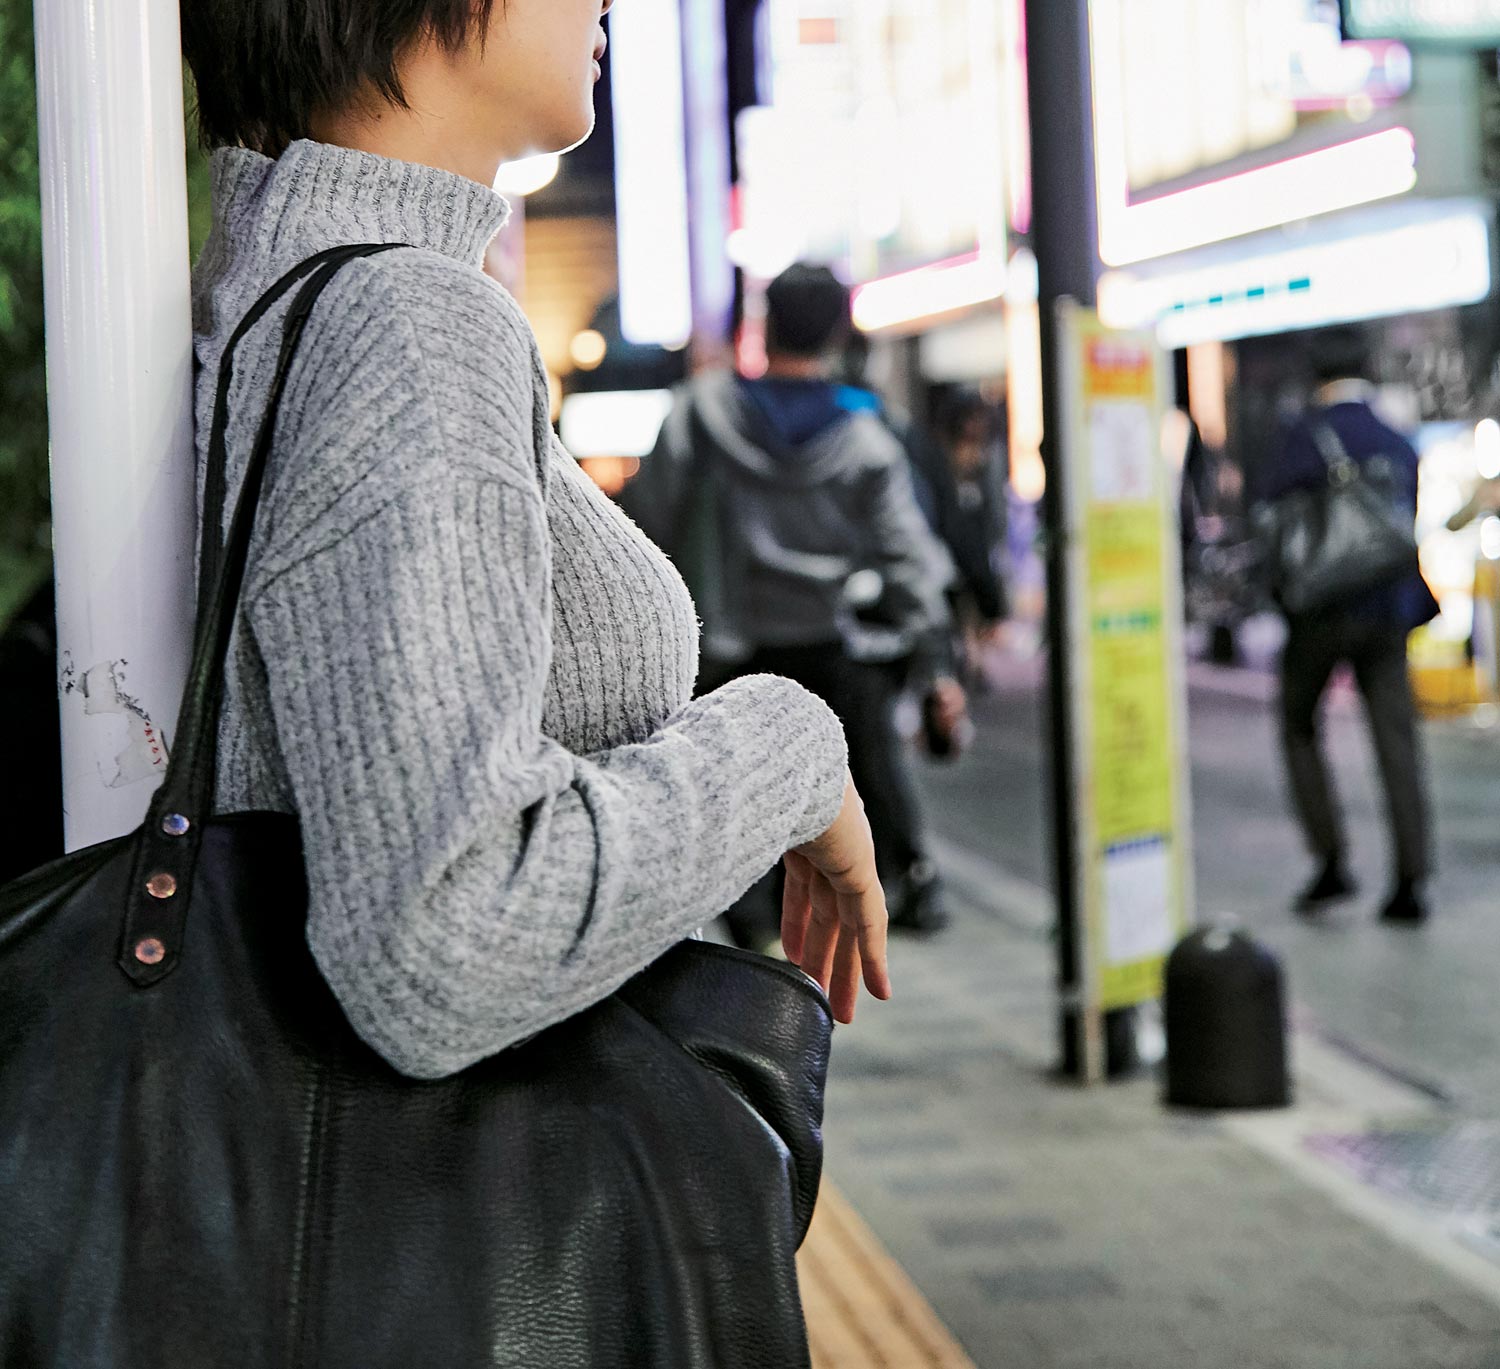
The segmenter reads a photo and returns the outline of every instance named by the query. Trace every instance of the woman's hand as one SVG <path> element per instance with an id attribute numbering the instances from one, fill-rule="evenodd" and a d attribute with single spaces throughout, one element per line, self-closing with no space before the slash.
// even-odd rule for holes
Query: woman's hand
<path id="1" fill-rule="evenodd" d="M 850 778 L 847 783 L 842 807 L 833 824 L 818 838 L 787 853 L 782 922 L 782 942 L 789 960 L 818 982 L 829 996 L 836 1020 L 848 1024 L 854 1018 L 861 977 L 871 995 L 884 1001 L 892 994 L 887 965 L 887 913 L 884 894 L 876 869 L 872 837 L 862 802 Z"/>

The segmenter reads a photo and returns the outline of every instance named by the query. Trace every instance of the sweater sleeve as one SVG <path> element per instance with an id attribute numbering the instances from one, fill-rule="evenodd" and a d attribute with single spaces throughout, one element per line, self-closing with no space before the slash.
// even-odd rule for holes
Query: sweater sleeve
<path id="1" fill-rule="evenodd" d="M 264 658 L 298 666 L 270 671 L 273 710 L 303 828 L 310 887 L 309 941 L 320 968 L 361 1036 L 405 1074 L 437 1078 L 490 1055 L 600 999 L 732 901 L 786 850 L 825 830 L 839 809 L 845 765 L 841 730 L 824 705 L 790 682 L 765 676 L 741 680 L 692 703 L 646 741 L 583 757 L 543 734 L 541 719 L 548 657 L 548 621 L 542 587 L 526 569 L 539 563 L 540 511 L 506 487 L 450 480 L 403 494 L 347 538 L 284 572 L 253 604 L 252 621 Z M 505 549 L 486 559 L 482 545 Z"/>
<path id="2" fill-rule="evenodd" d="M 543 720 L 552 631 L 546 510 L 534 472 L 529 413 L 497 427 L 493 388 L 466 387 L 486 409 L 489 439 L 513 451 L 434 462 L 364 507 L 363 515 L 304 542 L 306 552 L 258 578 L 246 611 L 266 670 L 276 734 L 302 825 L 310 894 L 308 943 L 356 1031 L 397 1069 L 414 1077 L 439 1078 L 503 1049 L 599 1000 L 731 902 L 787 849 L 822 832 L 838 812 L 846 772 L 842 731 L 829 709 L 795 684 L 770 677 L 747 678 L 688 705 L 645 740 L 584 757 L 546 735 Z"/>

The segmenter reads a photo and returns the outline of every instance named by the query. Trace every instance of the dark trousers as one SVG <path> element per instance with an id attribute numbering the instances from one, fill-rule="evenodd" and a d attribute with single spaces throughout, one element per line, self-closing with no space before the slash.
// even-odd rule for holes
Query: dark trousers
<path id="1" fill-rule="evenodd" d="M 1342 818 L 1321 745 L 1318 711 L 1320 702 L 1335 666 L 1349 663 L 1362 696 L 1384 789 L 1397 878 L 1420 880 L 1430 871 L 1430 828 L 1423 761 L 1407 667 L 1405 631 L 1376 622 L 1334 617 L 1293 618 L 1282 662 L 1281 735 L 1294 804 L 1310 851 L 1323 860 L 1343 856 L 1347 843 Z"/>
<path id="2" fill-rule="evenodd" d="M 850 660 L 840 643 L 760 648 L 747 660 L 730 664 L 705 658 L 700 674 L 699 693 L 704 693 L 745 675 L 768 673 L 792 679 L 825 701 L 843 724 L 848 744 L 850 773 L 866 807 L 881 878 L 896 878 L 925 858 L 921 819 L 907 753 L 895 727 L 894 708 L 902 684 L 899 668 Z M 779 867 L 752 889 L 727 916 L 737 940 L 768 935 L 779 922 Z"/>

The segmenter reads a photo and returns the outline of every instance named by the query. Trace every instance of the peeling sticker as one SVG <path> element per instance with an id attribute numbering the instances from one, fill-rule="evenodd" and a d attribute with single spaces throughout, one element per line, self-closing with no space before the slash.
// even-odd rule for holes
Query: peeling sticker
<path id="1" fill-rule="evenodd" d="M 69 653 L 64 652 L 59 684 L 62 697 L 81 696 L 85 716 L 113 715 L 125 717 L 128 744 L 113 758 L 114 773 L 110 775 L 108 766 L 99 766 L 105 788 L 117 789 L 161 776 L 167 768 L 168 754 L 166 738 L 137 699 L 124 691 L 128 661 L 122 659 L 101 663 L 79 673 Z"/>

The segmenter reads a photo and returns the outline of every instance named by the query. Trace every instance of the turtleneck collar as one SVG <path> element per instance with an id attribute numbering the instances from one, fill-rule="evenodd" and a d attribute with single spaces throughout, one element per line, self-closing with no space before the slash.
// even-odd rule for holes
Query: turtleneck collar
<path id="1" fill-rule="evenodd" d="M 478 267 L 488 244 L 509 217 L 509 204 L 493 190 L 456 173 L 309 140 L 297 140 L 276 161 L 244 148 L 221 148 L 213 156 L 214 237 L 244 240 L 249 235 L 272 257 L 309 253 L 344 242 L 401 242 L 447 255 Z"/>

